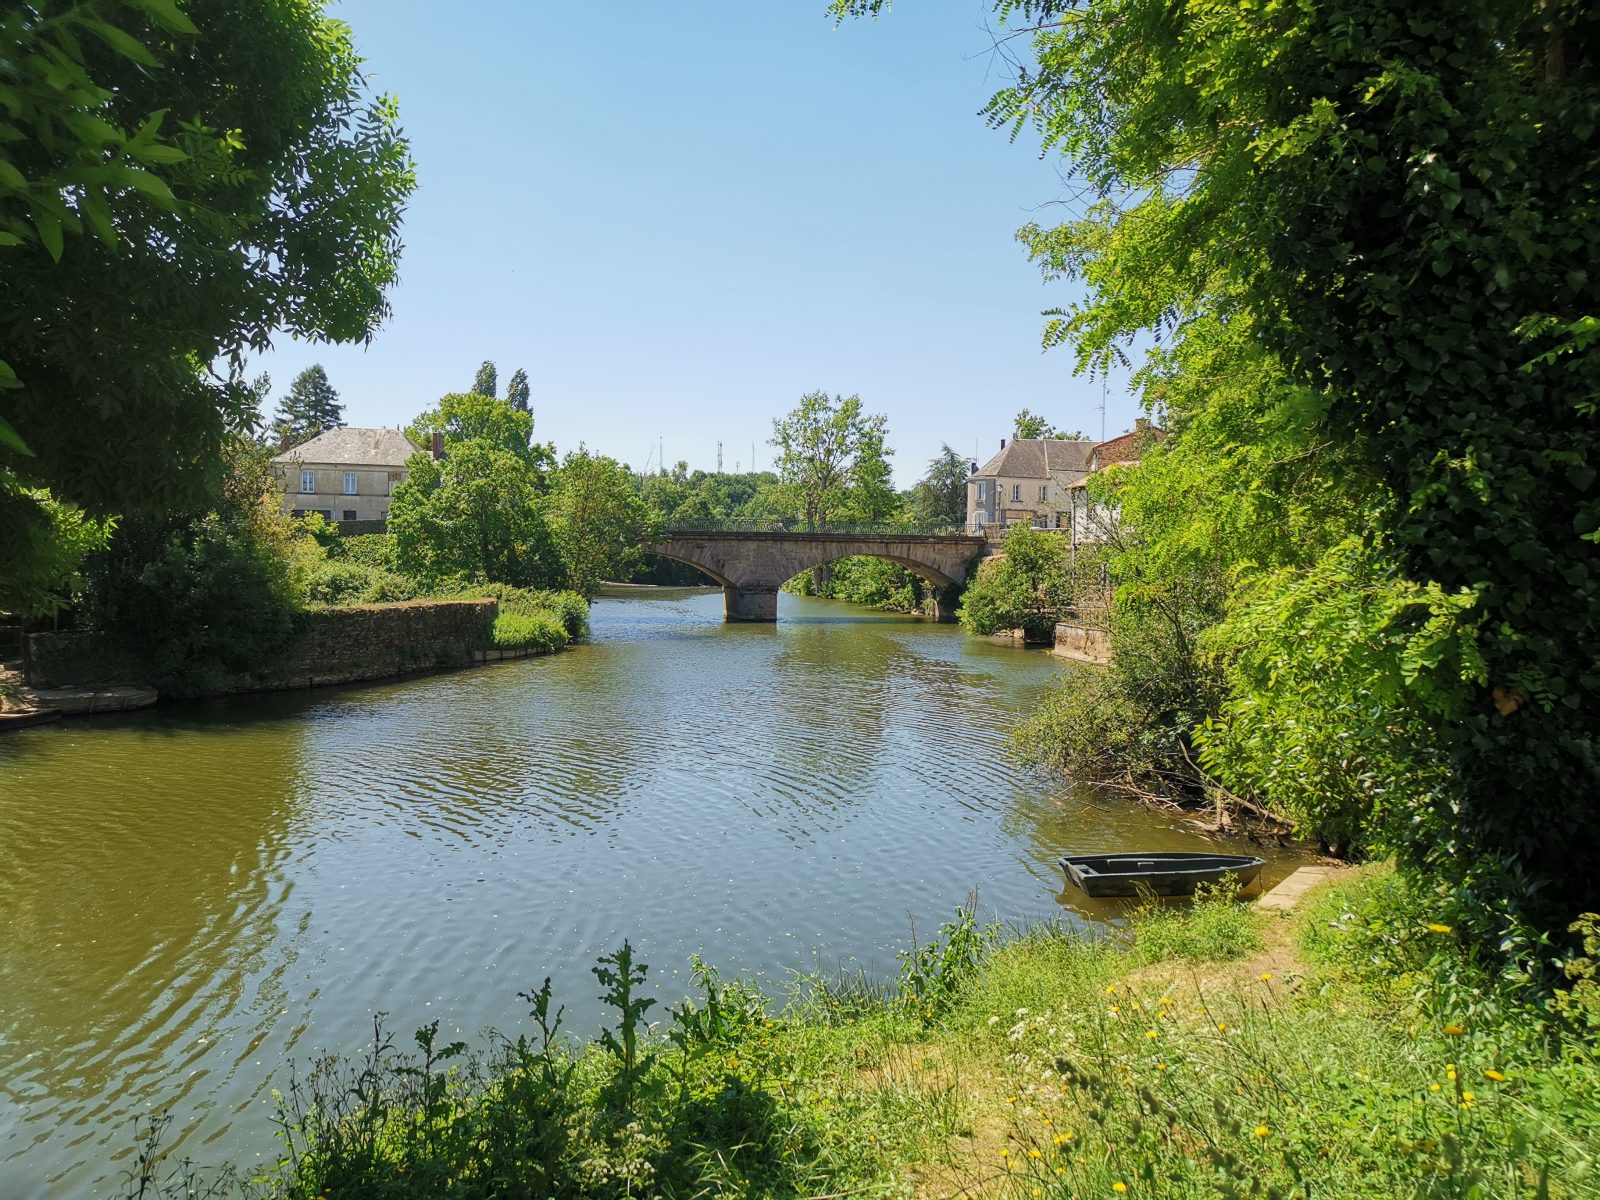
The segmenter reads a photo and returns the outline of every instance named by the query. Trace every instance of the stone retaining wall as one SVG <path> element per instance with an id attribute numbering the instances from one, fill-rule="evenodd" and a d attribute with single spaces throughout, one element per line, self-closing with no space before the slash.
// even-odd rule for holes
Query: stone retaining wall
<path id="1" fill-rule="evenodd" d="M 1109 630 L 1094 626 L 1072 622 L 1060 622 L 1055 625 L 1053 655 L 1077 661 L 1100 664 L 1106 664 L 1112 660 Z"/>
<path id="2" fill-rule="evenodd" d="M 248 678 L 236 678 L 223 691 L 279 690 L 372 680 L 478 662 L 474 652 L 487 643 L 498 611 L 498 600 L 486 598 L 335 607 L 307 610 L 297 633 L 281 653 Z M 139 666 L 127 656 L 115 653 L 96 634 L 75 632 L 28 634 L 24 670 L 35 689 L 141 682 Z"/>

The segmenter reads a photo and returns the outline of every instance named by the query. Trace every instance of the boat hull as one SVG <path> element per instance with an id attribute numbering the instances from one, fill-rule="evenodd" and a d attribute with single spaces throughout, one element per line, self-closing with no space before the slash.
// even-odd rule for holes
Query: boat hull
<path id="1" fill-rule="evenodd" d="M 1061 858 L 1060 865 L 1068 880 L 1090 897 L 1132 897 L 1147 891 L 1162 896 L 1191 896 L 1201 884 L 1212 885 L 1231 875 L 1243 889 L 1256 879 L 1265 861 L 1254 856 L 1185 853 L 1181 852 L 1155 852 L 1142 854 L 1078 855 Z"/>

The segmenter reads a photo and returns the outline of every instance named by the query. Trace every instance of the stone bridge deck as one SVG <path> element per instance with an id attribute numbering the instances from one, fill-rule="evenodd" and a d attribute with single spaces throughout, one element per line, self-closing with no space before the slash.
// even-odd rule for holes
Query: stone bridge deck
<path id="1" fill-rule="evenodd" d="M 982 536 L 831 532 L 703 531 L 669 531 L 661 541 L 643 547 L 645 552 L 683 562 L 702 571 L 722 585 L 725 597 L 725 618 L 729 621 L 775 622 L 778 590 L 784 582 L 805 570 L 850 556 L 868 556 L 886 559 L 909 569 L 931 584 L 938 621 L 954 621 L 955 600 L 966 580 L 971 562 L 985 551 L 985 540 Z"/>

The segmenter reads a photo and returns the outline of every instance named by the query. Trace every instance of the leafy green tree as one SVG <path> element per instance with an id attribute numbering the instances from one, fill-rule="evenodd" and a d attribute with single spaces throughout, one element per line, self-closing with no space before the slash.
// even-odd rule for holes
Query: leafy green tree
<path id="1" fill-rule="evenodd" d="M 1014 423 L 1013 436 L 1017 439 L 1032 439 L 1055 438 L 1061 435 L 1043 418 L 1032 414 L 1029 409 L 1024 408 L 1017 415 Z"/>
<path id="2" fill-rule="evenodd" d="M 622 580 L 629 578 L 640 561 L 640 546 L 658 536 L 662 523 L 642 497 L 636 480 L 616 460 L 588 453 L 582 446 L 567 456 L 556 473 L 548 507 L 550 527 L 567 573 L 567 586 L 590 598 L 605 579 Z"/>
<path id="3" fill-rule="evenodd" d="M 225 478 L 207 507 L 162 514 L 133 513 L 120 518 L 105 545 L 89 554 L 85 563 L 84 621 L 140 665 L 142 676 L 165 694 L 183 696 L 218 690 L 262 667 L 289 639 L 299 607 L 288 527 L 278 510 L 265 450 L 241 437 L 226 446 Z"/>
<path id="4" fill-rule="evenodd" d="M 292 382 L 289 390 L 279 403 L 274 424 L 281 444 L 287 446 L 299 445 L 325 431 L 344 426 L 343 407 L 322 366 L 316 363 L 299 373 Z"/>
<path id="5" fill-rule="evenodd" d="M 490 436 L 452 440 L 442 461 L 422 452 L 408 460 L 408 478 L 395 489 L 387 518 L 396 569 L 434 585 L 450 581 L 504 583 L 519 587 L 562 587 L 565 573 L 545 520 L 543 492 L 538 476 L 528 460 L 525 439 L 521 453 Z"/>
<path id="6" fill-rule="evenodd" d="M 236 369 L 212 375 L 210 363 L 237 364 L 277 332 L 316 341 L 367 339 L 387 314 L 386 291 L 397 275 L 400 216 L 415 179 L 393 101 L 370 94 L 348 28 L 309 0 L 139 0 L 83 0 L 71 5 L 8 4 L 0 14 L 0 56 L 8 131 L 0 147 L 0 327 L 6 330 L 0 381 L 0 497 L 39 487 L 92 513 L 201 506 L 213 491 L 226 438 L 254 422 L 248 385 Z M 0 531 L 0 561 L 13 553 Z"/>
<path id="7" fill-rule="evenodd" d="M 95 520 L 74 507 L 61 504 L 41 490 L 24 493 L 13 512 L 17 522 L 9 537 L 22 548 L 9 569 L 0 573 L 0 612 L 25 616 L 48 616 L 67 606 L 82 587 L 81 569 L 86 555 L 103 548 L 115 525 L 114 520 Z"/>
<path id="8" fill-rule="evenodd" d="M 884 454 L 885 417 L 863 412 L 859 396 L 830 398 L 824 391 L 805 394 L 797 407 L 783 418 L 775 421 L 772 443 L 779 451 L 778 471 L 785 507 L 802 520 L 807 530 L 827 529 L 829 520 L 845 512 L 851 500 L 852 475 L 858 464 L 865 464 L 864 481 L 878 478 L 878 468 L 871 463 L 874 455 L 881 460 Z M 880 500 L 875 495 L 866 502 L 875 509 Z"/>
<path id="9" fill-rule="evenodd" d="M 910 507 L 913 520 L 922 525 L 958 526 L 964 523 L 967 509 L 967 481 L 969 477 L 969 463 L 945 444 L 937 457 L 930 461 L 925 475 L 912 489 Z"/>
<path id="10" fill-rule="evenodd" d="M 485 360 L 477 370 L 471 389 L 473 393 L 493 398 L 497 395 L 498 382 L 497 369 L 493 361 Z"/>
<path id="11" fill-rule="evenodd" d="M 1591 266 L 1600 251 L 1600 200 L 1589 183 L 1600 170 L 1600 8 L 1570 0 L 1471 0 L 1420 9 L 1367 0 L 1261 7 L 1137 0 L 1001 4 L 1032 23 L 1035 66 L 990 102 L 990 119 L 1015 130 L 1031 123 L 1100 202 L 1061 227 L 1028 227 L 1020 235 L 1047 272 L 1087 282 L 1087 301 L 1053 315 L 1046 341 L 1075 344 L 1084 362 L 1103 365 L 1151 329 L 1174 343 L 1218 335 L 1216 321 L 1247 329 L 1282 385 L 1257 424 L 1300 472 L 1343 471 L 1366 486 L 1351 514 L 1360 562 L 1333 543 L 1300 563 L 1279 549 L 1267 580 L 1241 559 L 1237 623 L 1275 653 L 1326 661 L 1329 686 L 1352 703 L 1330 707 L 1289 659 L 1263 663 L 1242 648 L 1236 698 L 1268 696 L 1281 721 L 1337 719 L 1358 735 L 1365 761 L 1395 773 L 1381 789 L 1395 803 L 1381 835 L 1410 868 L 1445 886 L 1457 923 L 1502 956 L 1531 951 L 1589 904 L 1600 829 L 1600 684 L 1592 650 L 1600 631 L 1600 427 L 1594 420 L 1600 375 Z M 1237 763 L 1264 788 L 1300 789 L 1302 774 L 1268 766 L 1272 742 L 1241 725 L 1216 743 L 1215 767 Z M 1412 755 L 1413 733 L 1372 739 L 1421 726 L 1443 757 Z M 1150 400 L 1178 380 L 1151 373 L 1143 381 Z M 1357 689 L 1363 673 L 1405 685 Z M 876 10 L 877 0 L 843 0 L 839 11 Z M 1353 582 L 1374 604 L 1350 610 Z M 1288 753 L 1327 753 L 1303 741 Z"/>
<path id="12" fill-rule="evenodd" d="M 1072 578 L 1069 558 L 1070 546 L 1064 538 L 1019 524 L 1008 530 L 1003 556 L 984 563 L 965 591 L 957 615 L 967 632 L 986 635 L 1019 628 L 1036 637 L 1050 632 L 1072 601 Z"/>
<path id="13" fill-rule="evenodd" d="M 446 455 L 450 454 L 456 446 L 475 441 L 482 441 L 511 453 L 534 472 L 536 485 L 543 488 L 545 475 L 555 463 L 552 446 L 532 442 L 534 419 L 530 412 L 516 408 L 510 402 L 477 392 L 450 394 L 442 397 L 435 407 L 420 415 L 405 431 L 418 446 L 430 446 L 434 432 L 443 433 Z"/>
<path id="14" fill-rule="evenodd" d="M 526 371 L 519 367 L 511 377 L 508 383 L 506 391 L 506 400 L 515 408 L 521 411 L 529 411 L 531 402 L 531 388 Z"/>
<path id="15" fill-rule="evenodd" d="M 847 503 L 849 520 L 869 524 L 889 522 L 902 510 L 902 499 L 893 487 L 891 469 L 887 460 L 894 452 L 884 445 L 886 432 L 884 420 L 880 417 L 866 419 L 857 440 L 854 458 L 849 468 Z"/>

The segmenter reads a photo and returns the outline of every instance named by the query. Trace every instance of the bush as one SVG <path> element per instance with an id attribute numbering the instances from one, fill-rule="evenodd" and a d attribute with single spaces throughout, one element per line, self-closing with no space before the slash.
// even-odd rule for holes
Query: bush
<path id="1" fill-rule="evenodd" d="M 331 557 L 392 571 L 390 556 L 392 544 L 388 534 L 362 534 L 340 538 L 329 548 Z"/>
<path id="2" fill-rule="evenodd" d="M 463 596 L 496 598 L 500 603 L 500 612 L 525 615 L 546 614 L 554 616 L 563 627 L 568 639 L 577 640 L 587 636 L 589 629 L 589 601 L 574 591 L 550 591 L 522 588 L 500 583 L 462 585 L 455 593 Z"/>
<path id="3" fill-rule="evenodd" d="M 537 648 L 547 650 L 554 650 L 566 645 L 569 639 L 566 629 L 559 617 L 552 613 L 543 611 L 527 613 L 502 611 L 496 617 L 491 635 L 494 646 L 501 649 Z"/>
<path id="4" fill-rule="evenodd" d="M 1149 963 L 1174 959 L 1194 961 L 1221 962 L 1240 958 L 1262 947 L 1258 917 L 1249 907 L 1238 903 L 1238 883 L 1226 880 L 1214 886 L 1201 885 L 1191 905 L 1181 907 L 1163 903 L 1154 897 L 1147 898 L 1133 914 L 1134 951 L 1139 960 Z"/>
<path id="5" fill-rule="evenodd" d="M 419 598 L 419 587 L 413 579 L 357 562 L 342 560 L 325 560 L 314 565 L 306 580 L 305 597 L 308 603 L 327 605 L 343 605 L 397 602 Z"/>

